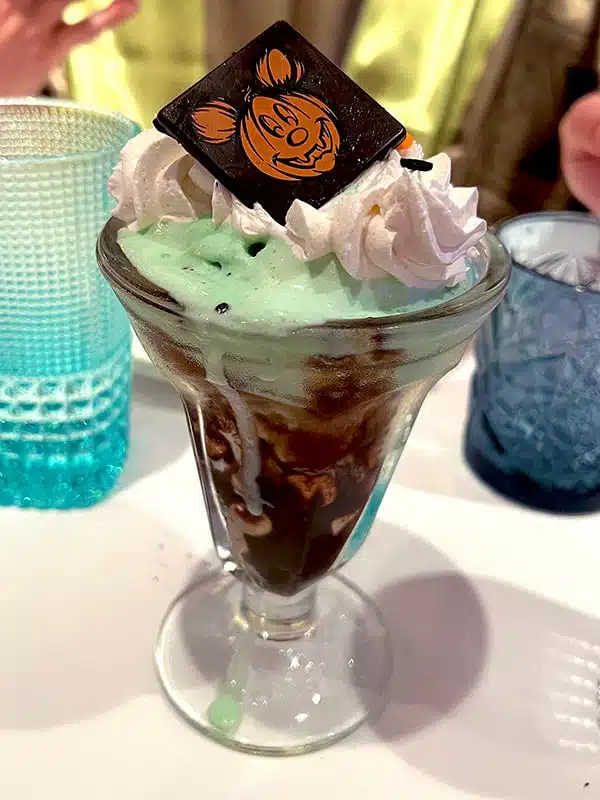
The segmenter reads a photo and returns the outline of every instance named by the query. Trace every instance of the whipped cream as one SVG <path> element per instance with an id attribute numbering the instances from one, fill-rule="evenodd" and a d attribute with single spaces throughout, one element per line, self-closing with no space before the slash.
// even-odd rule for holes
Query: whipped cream
<path id="1" fill-rule="evenodd" d="M 131 230 L 139 230 L 163 219 L 186 221 L 211 212 L 216 225 L 227 223 L 246 236 L 266 237 L 275 236 L 286 240 L 299 260 L 310 261 L 333 253 L 351 276 L 358 280 L 370 280 L 392 275 L 407 286 L 425 288 L 456 285 L 466 277 L 466 255 L 486 232 L 486 223 L 477 216 L 477 189 L 453 187 L 451 183 L 451 162 L 446 154 L 432 157 L 433 169 L 429 172 L 411 171 L 402 166 L 401 157 L 421 158 L 424 152 L 416 143 L 400 153 L 394 150 L 383 160 L 375 163 L 341 193 L 318 209 L 296 199 L 287 212 L 285 226 L 278 223 L 257 203 L 249 209 L 219 183 L 174 140 L 150 129 L 129 142 L 109 183 L 109 189 L 119 202 L 113 214 L 125 222 Z"/>
<path id="2" fill-rule="evenodd" d="M 110 194 L 118 200 L 113 215 L 125 222 L 130 230 L 141 230 L 162 219 L 188 221 L 211 212 L 214 178 L 173 139 L 149 128 L 129 141 L 122 151 L 120 160 L 109 180 L 108 186 Z"/>

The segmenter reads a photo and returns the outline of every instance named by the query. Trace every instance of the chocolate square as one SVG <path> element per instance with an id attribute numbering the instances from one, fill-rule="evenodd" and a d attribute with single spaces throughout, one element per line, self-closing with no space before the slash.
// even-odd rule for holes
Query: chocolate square
<path id="1" fill-rule="evenodd" d="M 162 109 L 154 122 L 156 128 L 174 138 L 244 204 L 250 207 L 258 201 L 278 222 L 282 223 L 291 204 L 296 197 L 318 208 L 346 187 L 374 161 L 383 157 L 406 138 L 406 129 L 382 107 L 287 23 L 280 20 Z"/>

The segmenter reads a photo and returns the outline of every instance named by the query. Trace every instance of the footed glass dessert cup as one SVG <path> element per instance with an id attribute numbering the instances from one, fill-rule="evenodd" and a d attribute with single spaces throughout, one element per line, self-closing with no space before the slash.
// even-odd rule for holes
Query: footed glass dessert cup
<path id="1" fill-rule="evenodd" d="M 307 752 L 333 743 L 383 707 L 392 661 L 389 639 L 376 606 L 337 572 L 364 542 L 423 400 L 436 381 L 458 363 L 472 337 L 501 298 L 509 277 L 509 262 L 501 245 L 489 234 L 472 253 L 477 281 L 466 293 L 425 310 L 378 319 L 343 321 L 286 331 L 284 335 L 238 330 L 190 316 L 171 296 L 141 276 L 119 248 L 117 236 L 121 222 L 109 221 L 98 242 L 99 266 L 121 300 L 149 356 L 180 394 L 186 413 L 215 547 L 224 568 L 186 588 L 167 611 L 155 649 L 159 678 L 170 701 L 189 722 L 221 743 L 249 752 L 278 755 Z"/>

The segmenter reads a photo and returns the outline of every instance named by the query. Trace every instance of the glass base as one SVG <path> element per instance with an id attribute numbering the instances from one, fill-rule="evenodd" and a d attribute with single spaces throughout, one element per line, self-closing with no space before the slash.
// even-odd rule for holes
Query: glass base
<path id="1" fill-rule="evenodd" d="M 301 598 L 275 598 L 285 608 L 296 602 L 304 611 L 285 623 L 281 614 L 265 616 L 248 606 L 248 589 L 236 578 L 219 570 L 183 591 L 170 607 L 161 626 L 155 654 L 159 678 L 169 700 L 187 721 L 209 737 L 237 750 L 264 755 L 295 755 L 326 747 L 355 730 L 366 718 L 375 716 L 383 708 L 392 667 L 392 648 L 378 608 L 358 589 L 341 576 L 328 576 Z M 255 599 L 275 597 L 257 592 Z"/>
<path id="2" fill-rule="evenodd" d="M 481 430 L 481 423 L 476 412 L 471 418 L 468 425 L 464 445 L 464 455 L 469 466 L 476 475 L 493 490 L 515 502 L 537 510 L 546 511 L 558 514 L 581 514 L 597 512 L 600 508 L 600 487 L 589 492 L 576 492 L 541 486 L 522 473 L 516 472 L 507 472 L 498 468 L 489 457 L 485 455 L 476 443 L 482 441 Z M 496 460 L 504 460 L 501 453 L 491 452 Z M 490 437 L 486 436 L 485 441 L 488 447 L 494 447 Z"/>

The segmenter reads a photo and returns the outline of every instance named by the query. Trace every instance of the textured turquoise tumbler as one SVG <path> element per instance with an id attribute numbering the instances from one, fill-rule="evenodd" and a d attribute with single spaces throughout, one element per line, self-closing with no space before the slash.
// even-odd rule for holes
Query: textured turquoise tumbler
<path id="1" fill-rule="evenodd" d="M 120 476 L 128 450 L 131 359 L 131 335 L 126 315 L 98 270 L 95 259 L 95 240 L 113 205 L 105 186 L 124 144 L 139 131 L 136 125 L 120 115 L 96 111 L 62 101 L 0 99 L 0 505 L 45 508 L 87 507 L 102 499 Z"/>

